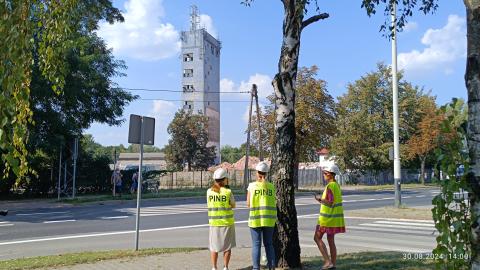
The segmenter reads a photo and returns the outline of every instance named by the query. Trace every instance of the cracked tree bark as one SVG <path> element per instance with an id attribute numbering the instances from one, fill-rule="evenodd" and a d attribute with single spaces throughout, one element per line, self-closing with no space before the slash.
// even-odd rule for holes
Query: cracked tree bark
<path id="1" fill-rule="evenodd" d="M 471 269 L 480 270 L 480 0 L 464 0 L 467 14 L 467 60 L 465 78 L 465 82 L 468 94 L 468 125 L 467 134 L 470 162 L 470 171 L 468 174 L 468 183 L 472 191 L 470 196 L 472 223 L 472 238 L 471 242 L 472 248 L 472 252 Z"/>
<path id="2" fill-rule="evenodd" d="M 275 143 L 273 149 L 272 172 L 271 176 L 276 187 L 277 205 L 277 215 L 278 219 L 274 236 L 274 242 L 277 266 L 281 268 L 296 268 L 301 266 L 298 232 L 297 214 L 295 206 L 294 189 L 295 169 L 295 112 L 294 108 L 295 100 L 295 88 L 299 54 L 301 33 L 304 28 L 312 23 L 328 17 L 326 13 L 313 16 L 304 21 L 305 6 L 308 2 L 304 0 L 283 0 L 284 9 L 283 38 L 280 57 L 278 65 L 278 71 L 272 83 L 275 91 Z"/>

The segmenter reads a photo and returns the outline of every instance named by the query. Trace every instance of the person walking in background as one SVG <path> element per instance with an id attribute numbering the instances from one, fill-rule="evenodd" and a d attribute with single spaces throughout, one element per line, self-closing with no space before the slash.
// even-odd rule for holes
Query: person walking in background
<path id="1" fill-rule="evenodd" d="M 324 264 L 322 269 L 336 269 L 336 263 L 337 251 L 335 243 L 335 234 L 340 233 L 346 233 L 341 190 L 339 185 L 335 180 L 335 176 L 339 174 L 339 168 L 333 164 L 326 167 L 323 171 L 324 176 L 327 181 L 327 184 L 322 195 L 318 194 L 314 198 L 321 204 L 319 217 L 315 232 L 314 239 L 324 260 Z M 330 257 L 328 254 L 325 244 L 322 239 L 326 232 L 330 251 Z"/>
<path id="2" fill-rule="evenodd" d="M 276 191 L 274 185 L 266 180 L 266 175 L 269 171 L 269 167 L 268 164 L 262 161 L 256 165 L 257 175 L 257 180 L 254 182 L 249 184 L 247 192 L 247 205 L 250 209 L 249 216 L 248 225 L 250 229 L 252 241 L 252 256 L 253 270 L 259 270 L 260 268 L 261 245 L 263 236 L 263 242 L 267 259 L 267 265 L 268 269 L 274 269 L 275 265 L 275 255 L 273 245 L 273 236 L 274 228 L 277 218 L 276 195 Z"/>
<path id="3" fill-rule="evenodd" d="M 112 185 L 113 183 L 114 193 L 114 197 L 118 194 L 121 198 L 122 188 L 122 175 L 120 172 L 119 168 L 116 168 L 112 174 L 111 179 Z"/>
<path id="4" fill-rule="evenodd" d="M 214 180 L 212 187 L 207 190 L 207 201 L 209 225 L 209 246 L 212 266 L 212 270 L 217 270 L 218 253 L 223 251 L 224 270 L 228 270 L 228 267 L 231 255 L 231 249 L 235 247 L 236 245 L 234 218 L 233 208 L 235 208 L 235 200 L 232 191 L 225 187 L 228 183 L 228 175 L 226 169 L 220 168 L 215 171 L 213 176 Z"/>
<path id="5" fill-rule="evenodd" d="M 138 183 L 138 175 L 136 171 L 132 176 L 132 183 L 130 189 L 131 194 L 135 195 L 137 193 Z"/>

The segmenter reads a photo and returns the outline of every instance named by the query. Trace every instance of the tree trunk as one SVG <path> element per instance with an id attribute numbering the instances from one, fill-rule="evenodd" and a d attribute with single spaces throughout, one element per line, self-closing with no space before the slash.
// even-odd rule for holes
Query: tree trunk
<path id="1" fill-rule="evenodd" d="M 426 156 L 422 157 L 420 157 L 421 165 L 420 175 L 420 179 L 419 179 L 421 184 L 424 185 L 425 183 L 425 168 Z"/>
<path id="2" fill-rule="evenodd" d="M 470 202 L 471 204 L 472 230 L 473 237 L 471 241 L 472 251 L 471 269 L 480 269 L 480 0 L 464 0 L 467 10 L 467 61 L 465 77 L 465 81 L 468 94 L 468 125 L 467 134 L 470 162 L 470 170 L 468 174 L 468 183 L 471 190 Z"/>
<path id="3" fill-rule="evenodd" d="M 294 109 L 295 97 L 295 85 L 300 44 L 301 28 L 303 19 L 304 5 L 303 1 L 291 1 L 283 0 L 284 6 L 283 39 L 280 58 L 278 63 L 279 73 L 275 77 L 272 83 L 275 91 L 275 139 L 272 164 L 272 177 L 277 190 L 276 194 L 277 198 L 277 214 L 278 218 L 274 240 L 275 252 L 277 260 L 277 266 L 283 268 L 296 268 L 301 266 L 300 257 L 300 248 L 298 234 L 297 212 L 295 206 L 294 187 L 295 165 L 295 141 L 296 137 L 295 128 L 295 113 Z"/>

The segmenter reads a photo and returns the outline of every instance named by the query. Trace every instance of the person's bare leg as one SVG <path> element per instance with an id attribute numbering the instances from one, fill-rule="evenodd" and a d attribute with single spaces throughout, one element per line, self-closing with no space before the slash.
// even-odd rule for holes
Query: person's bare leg
<path id="1" fill-rule="evenodd" d="M 332 263 L 328 255 L 328 253 L 326 247 L 326 246 L 322 240 L 323 235 L 324 234 L 317 231 L 316 231 L 314 236 L 314 240 L 316 243 L 324 260 L 324 264 L 323 267 L 327 267 L 331 265 L 332 265 Z"/>
<path id="2" fill-rule="evenodd" d="M 217 269 L 217 262 L 218 256 L 218 252 L 211 251 L 211 259 L 212 267 L 216 269 Z"/>
<path id="3" fill-rule="evenodd" d="M 231 255 L 231 250 L 227 250 L 229 251 L 225 251 L 224 254 L 224 267 L 228 268 L 229 263 Z"/>
<path id="4" fill-rule="evenodd" d="M 335 267 L 336 265 L 336 263 L 337 251 L 334 236 L 334 234 L 330 235 L 327 235 L 327 239 L 328 241 L 331 258 L 331 262 Z"/>

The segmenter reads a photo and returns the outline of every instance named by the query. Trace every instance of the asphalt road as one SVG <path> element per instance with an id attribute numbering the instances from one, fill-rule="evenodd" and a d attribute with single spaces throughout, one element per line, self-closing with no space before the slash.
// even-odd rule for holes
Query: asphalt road
<path id="1" fill-rule="evenodd" d="M 0 260 L 5 259 L 90 250 L 125 249 L 134 248 L 136 202 L 132 201 L 74 206 L 39 205 L 13 209 L 6 218 L 0 218 Z M 205 199 L 201 198 L 188 199 L 146 200 L 142 202 L 140 247 L 206 247 L 208 243 L 208 223 Z M 391 250 L 411 253 L 428 252 L 435 246 L 435 230 L 432 222 L 389 219 L 373 219 L 361 217 L 347 217 L 347 233 L 338 237 L 339 252 L 348 252 L 366 250 Z M 310 196 L 303 195 L 296 198 L 300 242 L 302 247 L 302 254 L 307 255 L 311 253 L 316 256 L 318 251 L 313 240 L 313 233 L 318 216 L 319 204 Z M 393 205 L 394 195 L 392 191 L 360 192 L 346 192 L 344 194 L 344 206 L 346 210 L 374 208 Z M 250 236 L 246 221 L 248 217 L 248 210 L 245 205 L 245 199 L 239 196 L 235 213 L 237 240 L 237 246 L 250 247 Z M 430 206 L 432 198 L 439 192 L 435 189 L 422 189 L 417 191 L 407 190 L 402 193 L 403 203 L 409 206 Z"/>

